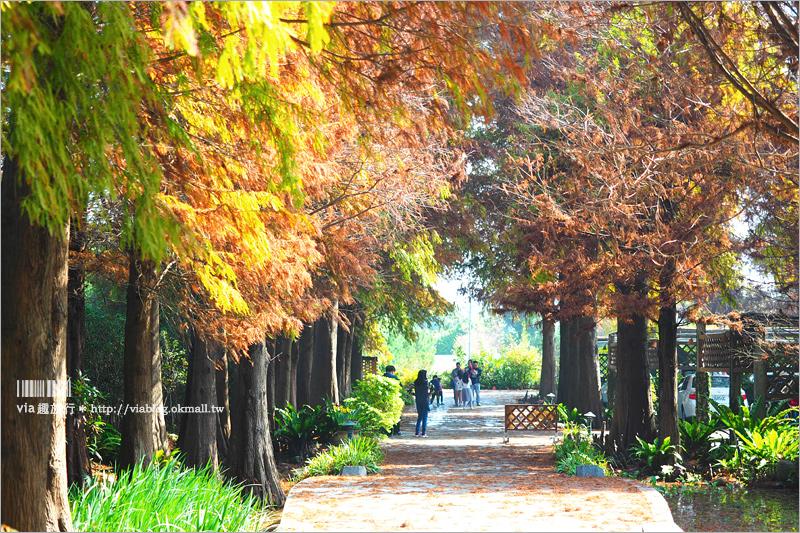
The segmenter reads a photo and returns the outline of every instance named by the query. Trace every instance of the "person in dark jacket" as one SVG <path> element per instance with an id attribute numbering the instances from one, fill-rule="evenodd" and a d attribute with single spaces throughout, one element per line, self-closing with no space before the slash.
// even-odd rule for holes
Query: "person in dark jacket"
<path id="1" fill-rule="evenodd" d="M 431 381 L 431 387 L 432 391 L 430 401 L 431 407 L 436 401 L 437 407 L 443 404 L 443 388 L 440 379 L 438 375 L 434 375 Z"/>
<path id="2" fill-rule="evenodd" d="M 415 400 L 418 416 L 416 424 L 415 437 L 427 437 L 426 428 L 427 430 L 427 419 L 429 410 L 428 397 L 428 383 L 426 370 L 419 370 L 417 379 L 414 382 L 414 386 Z"/>
<path id="3" fill-rule="evenodd" d="M 473 361 L 472 366 L 471 374 L 471 378 L 473 393 L 473 398 L 477 406 L 481 406 L 480 399 L 480 379 L 482 372 L 477 361 Z"/>

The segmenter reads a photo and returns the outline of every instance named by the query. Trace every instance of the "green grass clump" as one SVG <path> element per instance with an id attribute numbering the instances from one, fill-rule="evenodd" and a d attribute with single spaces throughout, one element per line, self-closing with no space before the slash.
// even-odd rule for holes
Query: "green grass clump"
<path id="1" fill-rule="evenodd" d="M 577 466 L 591 464 L 599 466 L 608 475 L 608 463 L 603 453 L 591 441 L 589 435 L 584 435 L 585 428 L 580 425 L 568 421 L 564 426 L 562 441 L 554 445 L 556 469 L 558 473 L 565 473 L 569 475 L 576 475 Z"/>
<path id="2" fill-rule="evenodd" d="M 239 486 L 223 479 L 208 466 L 198 470 L 186 468 L 175 459 L 159 464 L 152 464 L 144 469 L 139 464 L 129 472 L 120 474 L 116 480 L 107 482 L 96 479 L 83 489 L 74 486 L 69 493 L 74 527 L 76 531 L 258 531 L 273 521 L 275 514 L 265 509 L 256 497 L 242 497 Z"/>
<path id="3" fill-rule="evenodd" d="M 376 473 L 381 471 L 378 466 L 384 457 L 384 453 L 380 450 L 377 440 L 366 437 L 358 437 L 340 445 L 331 447 L 307 461 L 306 466 L 299 470 L 296 478 L 298 481 L 308 477 L 326 475 L 338 475 L 343 466 L 364 466 L 368 473 Z"/>

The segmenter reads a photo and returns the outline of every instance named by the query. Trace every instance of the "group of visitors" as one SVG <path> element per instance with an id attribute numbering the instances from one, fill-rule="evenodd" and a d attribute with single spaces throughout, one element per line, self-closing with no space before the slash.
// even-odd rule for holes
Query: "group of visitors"
<path id="1" fill-rule="evenodd" d="M 468 406 L 471 410 L 474 405 L 480 406 L 480 377 L 482 373 L 478 361 L 468 360 L 466 368 L 462 369 L 460 363 L 456 361 L 456 366 L 451 372 L 451 384 L 454 390 L 454 398 L 455 406 L 465 408 Z"/>
<path id="2" fill-rule="evenodd" d="M 437 407 L 443 405 L 443 385 L 438 375 L 434 375 L 429 383 L 426 370 L 419 370 L 418 375 L 414 383 L 414 394 L 416 407 L 418 415 L 415 430 L 415 437 L 427 437 L 427 423 L 428 413 L 433 407 L 435 402 Z M 477 361 L 468 360 L 466 368 L 462 369 L 460 363 L 456 362 L 456 367 L 451 373 L 451 384 L 454 389 L 455 406 L 473 409 L 473 405 L 480 406 L 480 380 L 481 370 Z M 388 365 L 383 376 L 393 379 L 399 380 L 394 366 Z M 399 422 L 392 429 L 390 435 L 400 435 Z"/>

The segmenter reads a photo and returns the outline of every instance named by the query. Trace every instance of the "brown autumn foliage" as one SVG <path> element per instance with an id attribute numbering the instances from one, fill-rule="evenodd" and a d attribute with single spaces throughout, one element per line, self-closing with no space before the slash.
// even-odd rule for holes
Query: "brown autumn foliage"
<path id="1" fill-rule="evenodd" d="M 521 122 L 539 127 L 523 155 L 515 158 L 522 178 L 506 189 L 517 206 L 512 211 L 529 268 L 494 301 L 502 305 L 547 311 L 556 299 L 581 292 L 596 293 L 610 316 L 642 311 L 652 317 L 665 296 L 693 304 L 735 286 L 734 255 L 744 249 L 741 237 L 731 230 L 736 217 L 748 217 L 755 230 L 746 243 L 779 248 L 784 255 L 760 256 L 787 291 L 796 285 L 797 100 L 796 78 L 791 69 L 797 63 L 797 50 L 787 44 L 781 25 L 769 19 L 764 12 L 788 7 L 712 4 L 698 6 L 668 4 L 633 6 L 583 5 L 576 17 L 575 5 L 554 5 L 549 12 L 573 38 L 544 57 L 538 69 L 537 83 L 518 110 Z M 613 284 L 638 278 L 647 277 L 662 293 L 657 297 L 625 295 L 613 290 Z M 739 66 L 735 75 L 722 73 L 717 62 Z"/>
<path id="2" fill-rule="evenodd" d="M 324 26 L 331 40 L 318 52 L 303 33 L 309 18 L 300 8 L 286 7 L 280 15 L 294 46 L 286 48 L 275 75 L 235 77 L 235 82 L 213 74 L 230 50 L 246 52 L 249 40 L 259 39 L 244 22 L 237 28 L 230 13 L 210 5 L 203 6 L 203 26 L 193 6 L 179 2 L 163 6 L 131 2 L 131 8 L 154 55 L 148 74 L 163 96 L 158 105 L 147 105 L 142 115 L 164 174 L 158 198 L 163 215 L 173 221 L 179 237 L 160 279 L 160 291 L 176 301 L 178 310 L 198 332 L 239 350 L 271 333 L 300 331 L 302 324 L 328 312 L 333 300 L 351 303 L 357 290 L 374 287 L 388 251 L 424 229 L 423 209 L 438 208 L 447 194 L 447 179 L 462 171 L 459 156 L 448 146 L 454 110 L 487 114 L 491 107 L 481 92 L 486 85 L 515 86 L 525 81 L 522 70 L 509 58 L 530 52 L 529 29 L 516 4 L 460 4 L 385 2 L 337 4 Z M 476 37 L 489 24 L 505 36 L 502 48 L 484 51 Z M 93 262 L 95 269 L 120 276 L 120 256 L 111 250 Z M 151 26 L 154 17 L 173 31 L 170 41 Z M 119 206 L 117 216 L 127 216 L 132 207 Z M 162 132 L 179 130 L 178 141 Z"/>

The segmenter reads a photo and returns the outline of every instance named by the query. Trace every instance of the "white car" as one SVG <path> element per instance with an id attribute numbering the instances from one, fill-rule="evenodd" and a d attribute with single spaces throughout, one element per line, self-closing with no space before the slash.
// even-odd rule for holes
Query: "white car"
<path id="1" fill-rule="evenodd" d="M 694 383 L 695 374 L 690 374 L 683 379 L 678 386 L 678 393 L 677 398 L 679 419 L 686 420 L 696 416 L 696 391 Z M 710 373 L 709 393 L 710 397 L 717 402 L 723 405 L 729 405 L 730 376 L 725 373 Z M 742 405 L 748 406 L 746 395 L 744 391 L 740 389 L 742 400 Z M 715 411 L 713 405 L 710 405 L 710 410 Z"/>

